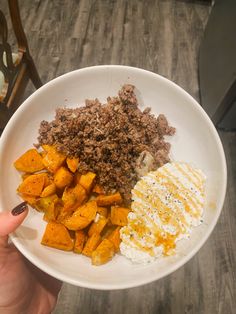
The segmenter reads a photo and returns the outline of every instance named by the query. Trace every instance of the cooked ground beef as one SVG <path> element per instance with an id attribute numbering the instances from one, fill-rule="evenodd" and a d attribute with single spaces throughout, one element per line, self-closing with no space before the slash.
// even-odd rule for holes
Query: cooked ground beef
<path id="1" fill-rule="evenodd" d="M 126 200 L 130 199 L 131 191 L 138 178 L 135 169 L 138 158 L 142 152 L 147 151 L 154 157 L 154 168 L 161 166 L 169 161 L 169 156 L 170 144 L 164 141 L 164 135 L 174 135 L 175 129 L 169 126 L 167 121 L 164 115 L 160 114 L 157 118 L 150 113 L 150 108 L 146 108 L 143 112 L 138 108 L 138 102 L 132 85 L 124 85 L 119 92 L 118 97 L 108 97 L 106 104 L 101 104 L 98 99 L 92 100 L 86 100 L 85 106 L 74 109 L 61 108 L 56 110 L 56 115 L 54 120 L 50 122 L 42 121 L 40 127 L 38 140 L 40 145 L 45 144 L 56 145 L 59 150 L 70 156 L 77 156 L 80 160 L 79 171 L 82 173 L 89 171 L 94 171 L 97 175 L 98 181 L 108 193 L 116 190 L 120 191 Z"/>

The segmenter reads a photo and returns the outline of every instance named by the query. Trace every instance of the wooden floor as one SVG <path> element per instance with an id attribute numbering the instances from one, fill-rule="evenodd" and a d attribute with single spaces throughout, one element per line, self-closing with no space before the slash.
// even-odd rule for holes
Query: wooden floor
<path id="1" fill-rule="evenodd" d="M 135 66 L 156 72 L 176 82 L 198 100 L 199 95 L 197 75 L 197 58 L 199 46 L 210 11 L 210 6 L 201 1 L 147 0 L 99 0 L 95 1 L 85 0 L 19 0 L 23 22 L 28 39 L 32 54 L 44 83 L 66 72 L 86 66 L 101 64 L 121 64 Z M 197 255 L 183 267 L 169 276 L 151 284 L 137 288 L 120 291 L 96 291 L 74 287 L 64 283 L 54 314 L 96 313 L 106 314 L 138 314 L 155 313 L 162 314 L 202 313 L 211 314 L 220 313 L 224 314 L 235 313 L 236 309 L 236 205 L 236 133 L 228 133 L 220 132 L 226 154 L 228 165 L 228 184 L 227 195 L 223 211 L 216 227 L 211 237 Z M 34 91 L 33 86 L 29 85 L 26 92 L 25 98 Z M 0 0 L 0 7 L 6 12 L 6 0 Z"/>

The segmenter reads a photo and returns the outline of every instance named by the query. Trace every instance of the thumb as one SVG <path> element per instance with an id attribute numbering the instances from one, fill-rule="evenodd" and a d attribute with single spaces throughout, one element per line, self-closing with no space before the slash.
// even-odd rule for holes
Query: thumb
<path id="1" fill-rule="evenodd" d="M 27 203 L 23 202 L 17 206 L 11 211 L 1 212 L 0 215 L 0 248 L 6 246 L 8 242 L 8 234 L 16 230 L 17 228 L 23 221 L 27 215 L 28 211 Z"/>

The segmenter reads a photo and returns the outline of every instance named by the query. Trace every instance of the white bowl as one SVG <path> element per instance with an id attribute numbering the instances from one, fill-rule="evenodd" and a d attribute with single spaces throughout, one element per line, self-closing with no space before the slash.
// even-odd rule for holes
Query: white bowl
<path id="1" fill-rule="evenodd" d="M 176 127 L 177 131 L 176 135 L 168 139 L 172 144 L 171 158 L 176 161 L 184 161 L 189 162 L 204 171 L 207 177 L 207 197 L 203 224 L 194 229 L 189 240 L 183 240 L 178 242 L 176 255 L 162 258 L 151 264 L 145 265 L 135 265 L 121 255 L 117 255 L 112 261 L 102 266 L 92 266 L 89 259 L 84 256 L 49 248 L 41 245 L 40 241 L 45 228 L 45 224 L 40 213 L 32 210 L 23 224 L 12 234 L 11 239 L 24 256 L 43 271 L 63 281 L 83 287 L 98 289 L 118 289 L 134 287 L 151 282 L 169 274 L 183 265 L 197 252 L 207 239 L 215 226 L 221 211 L 225 197 L 227 173 L 224 152 L 217 132 L 208 116 L 196 101 L 182 89 L 170 81 L 156 74 L 140 69 L 124 66 L 96 66 L 74 71 L 57 78 L 46 84 L 29 97 L 16 112 L 3 132 L 0 143 L 0 167 L 1 171 L 0 190 L 0 211 L 11 209 L 22 200 L 16 193 L 16 189 L 20 181 L 20 174 L 13 168 L 13 162 L 36 142 L 39 125 L 42 120 L 51 120 L 54 116 L 55 109 L 59 106 L 70 106 L 83 105 L 86 98 L 92 99 L 97 98 L 104 102 L 108 96 L 116 95 L 121 86 L 125 83 L 130 83 L 136 86 L 141 107 L 151 106 L 153 114 L 164 113 L 172 126 Z"/>

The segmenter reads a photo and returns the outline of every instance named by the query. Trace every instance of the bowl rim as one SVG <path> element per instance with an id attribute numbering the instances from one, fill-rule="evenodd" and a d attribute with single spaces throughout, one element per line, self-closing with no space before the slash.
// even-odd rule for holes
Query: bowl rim
<path id="1" fill-rule="evenodd" d="M 49 89 L 53 85 L 60 81 L 64 80 L 71 76 L 81 73 L 91 71 L 115 69 L 124 69 L 139 73 L 143 73 L 150 76 L 159 78 L 173 88 L 177 89 L 180 93 L 184 94 L 186 98 L 194 105 L 194 109 L 200 113 L 201 117 L 205 120 L 218 147 L 223 175 L 221 183 L 222 189 L 221 187 L 222 192 L 218 204 L 216 213 L 212 222 L 206 233 L 202 236 L 192 251 L 187 255 L 157 276 L 148 280 L 143 279 L 138 282 L 120 284 L 94 283 L 77 280 L 68 277 L 58 271 L 55 271 L 52 267 L 48 267 L 47 264 L 36 257 L 22 245 L 14 235 L 14 233 L 10 234 L 10 239 L 21 253 L 33 264 L 45 272 L 59 280 L 66 282 L 70 284 L 86 288 L 101 290 L 118 290 L 136 287 L 150 283 L 160 279 L 170 274 L 186 264 L 200 249 L 205 243 L 211 234 L 216 225 L 222 210 L 226 193 L 227 181 L 227 166 L 223 146 L 217 131 L 211 120 L 205 111 L 195 99 L 181 87 L 172 81 L 154 72 L 140 68 L 123 65 L 95 65 L 71 71 L 61 75 L 51 80 L 38 89 L 26 99 L 16 111 L 5 128 L 0 139 L 0 148 L 6 145 L 8 135 L 18 115 L 21 111 L 25 110 L 25 106 L 29 103 L 39 94 L 45 90 Z M 0 212 L 4 210 L 0 208 Z"/>

